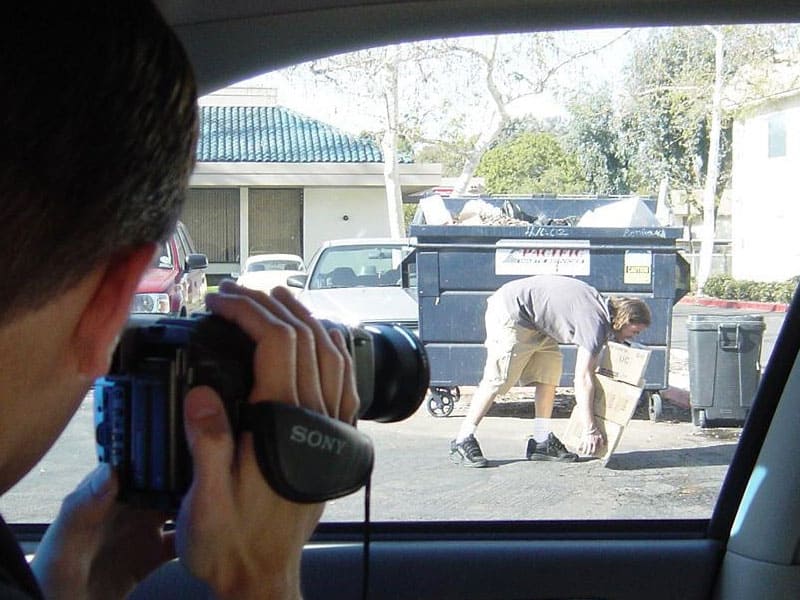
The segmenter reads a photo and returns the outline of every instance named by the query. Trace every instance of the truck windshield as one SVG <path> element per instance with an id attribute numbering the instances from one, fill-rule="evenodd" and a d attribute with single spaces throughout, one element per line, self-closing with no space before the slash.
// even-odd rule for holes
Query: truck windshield
<path id="1" fill-rule="evenodd" d="M 163 242 L 155 253 L 151 262 L 151 268 L 171 269 L 173 263 L 171 250 L 169 244 Z"/>

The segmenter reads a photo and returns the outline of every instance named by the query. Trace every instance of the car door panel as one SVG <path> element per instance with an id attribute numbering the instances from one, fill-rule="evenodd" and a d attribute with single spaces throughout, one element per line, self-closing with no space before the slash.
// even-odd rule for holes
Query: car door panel
<path id="1" fill-rule="evenodd" d="M 418 598 L 428 598 L 440 600 L 493 599 L 613 598 L 621 600 L 697 599 L 708 598 L 723 551 L 723 544 L 705 539 L 653 539 L 612 540 L 597 539 L 549 540 L 503 540 L 477 539 L 374 541 L 369 544 L 368 598 L 380 600 Z M 317 542 L 307 546 L 303 558 L 303 589 L 306 600 L 342 600 L 362 597 L 364 565 L 362 544 L 358 542 L 332 543 Z M 160 569 L 138 588 L 132 599 L 181 597 L 212 598 L 206 586 L 189 575 L 176 561 Z M 171 596 L 178 589 L 181 595 Z"/>

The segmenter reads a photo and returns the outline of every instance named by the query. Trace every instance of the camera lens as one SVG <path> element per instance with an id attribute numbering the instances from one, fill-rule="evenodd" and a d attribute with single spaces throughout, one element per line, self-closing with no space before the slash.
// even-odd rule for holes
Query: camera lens
<path id="1" fill-rule="evenodd" d="M 387 423 L 399 421 L 410 417 L 419 407 L 425 397 L 429 383 L 429 366 L 426 352 L 417 337 L 407 329 L 401 326 L 380 324 L 363 326 L 363 330 L 369 333 L 372 340 L 372 346 L 374 377 L 371 402 L 365 402 L 364 396 L 369 394 L 362 394 L 361 419 L 374 420 Z"/>
<path id="2" fill-rule="evenodd" d="M 338 322 L 322 319 L 324 326 L 329 330 L 338 329 L 347 341 L 352 360 L 360 403 L 359 419 L 389 423 L 406 419 L 418 409 L 426 395 L 430 377 L 428 358 L 424 347 L 411 331 L 399 325 L 387 324 L 372 324 L 359 327 L 350 327 Z"/>

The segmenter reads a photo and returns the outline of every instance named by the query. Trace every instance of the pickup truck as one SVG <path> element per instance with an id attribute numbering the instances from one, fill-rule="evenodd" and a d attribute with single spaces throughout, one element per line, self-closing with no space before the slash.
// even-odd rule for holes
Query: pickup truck
<path id="1" fill-rule="evenodd" d="M 197 253 L 192 239 L 183 223 L 178 222 L 175 230 L 154 255 L 152 262 L 139 284 L 131 309 L 131 313 L 159 313 L 172 316 L 185 316 L 205 309 L 205 297 L 207 289 L 206 272 L 208 261 L 206 254 Z"/>

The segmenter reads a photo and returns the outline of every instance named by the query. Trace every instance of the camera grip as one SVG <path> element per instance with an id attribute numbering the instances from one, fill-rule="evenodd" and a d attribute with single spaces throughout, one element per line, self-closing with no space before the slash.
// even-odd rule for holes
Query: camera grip
<path id="1" fill-rule="evenodd" d="M 291 501 L 302 503 L 316 503 L 344 496 L 358 490 L 367 482 L 374 463 L 374 452 L 371 440 L 352 426 L 316 412 L 280 402 L 268 401 L 241 405 L 240 430 L 252 432 L 254 448 L 260 469 L 267 482 L 278 494 Z"/>

